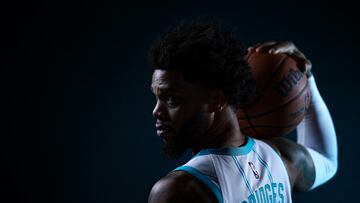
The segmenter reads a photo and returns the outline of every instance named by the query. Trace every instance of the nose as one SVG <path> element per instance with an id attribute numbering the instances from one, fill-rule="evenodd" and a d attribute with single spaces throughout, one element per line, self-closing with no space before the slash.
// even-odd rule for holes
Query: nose
<path id="1" fill-rule="evenodd" d="M 152 113 L 154 117 L 155 118 L 159 120 L 165 120 L 166 118 L 166 109 L 162 103 L 162 102 L 158 100 L 159 101 L 157 101 Z"/>

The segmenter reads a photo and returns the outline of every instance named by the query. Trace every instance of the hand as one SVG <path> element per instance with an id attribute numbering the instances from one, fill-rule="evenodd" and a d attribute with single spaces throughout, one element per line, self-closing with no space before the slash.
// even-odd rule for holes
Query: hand
<path id="1" fill-rule="evenodd" d="M 294 43 L 287 41 L 283 42 L 271 42 L 259 43 L 253 46 L 248 48 L 248 54 L 250 54 L 254 52 L 265 53 L 276 54 L 281 53 L 286 54 L 295 60 L 299 69 L 306 74 L 308 78 L 312 75 L 311 70 L 312 66 L 311 61 L 307 59 L 305 55 L 294 45 Z"/>

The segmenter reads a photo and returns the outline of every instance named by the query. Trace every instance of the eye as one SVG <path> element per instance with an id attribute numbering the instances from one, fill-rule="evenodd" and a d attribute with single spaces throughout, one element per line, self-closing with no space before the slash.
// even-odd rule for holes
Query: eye
<path id="1" fill-rule="evenodd" d="M 180 104 L 180 99 L 178 97 L 174 96 L 166 96 L 166 98 L 165 98 L 167 103 L 172 106 L 176 106 Z"/>

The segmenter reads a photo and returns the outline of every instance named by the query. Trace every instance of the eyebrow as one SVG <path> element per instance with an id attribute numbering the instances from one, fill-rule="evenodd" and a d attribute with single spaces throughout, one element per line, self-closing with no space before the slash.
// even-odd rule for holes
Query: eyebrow
<path id="1" fill-rule="evenodd" d="M 167 87 L 163 88 L 158 88 L 162 91 L 169 92 L 181 92 L 182 89 L 177 89 L 173 87 Z M 154 92 L 153 89 L 153 88 L 150 84 L 150 87 L 149 87 L 152 92 Z"/>

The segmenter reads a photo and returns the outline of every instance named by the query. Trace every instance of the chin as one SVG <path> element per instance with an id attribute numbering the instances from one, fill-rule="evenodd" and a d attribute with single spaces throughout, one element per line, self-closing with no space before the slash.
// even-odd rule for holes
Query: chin
<path id="1" fill-rule="evenodd" d="M 176 132 L 171 134 L 171 136 L 168 136 L 166 140 L 165 141 L 165 145 L 163 148 L 163 152 L 167 157 L 172 158 L 178 158 L 185 153 L 187 149 L 190 149 L 193 144 L 197 141 L 201 134 L 196 132 L 198 131 L 193 131 L 191 132 L 182 133 Z"/>

